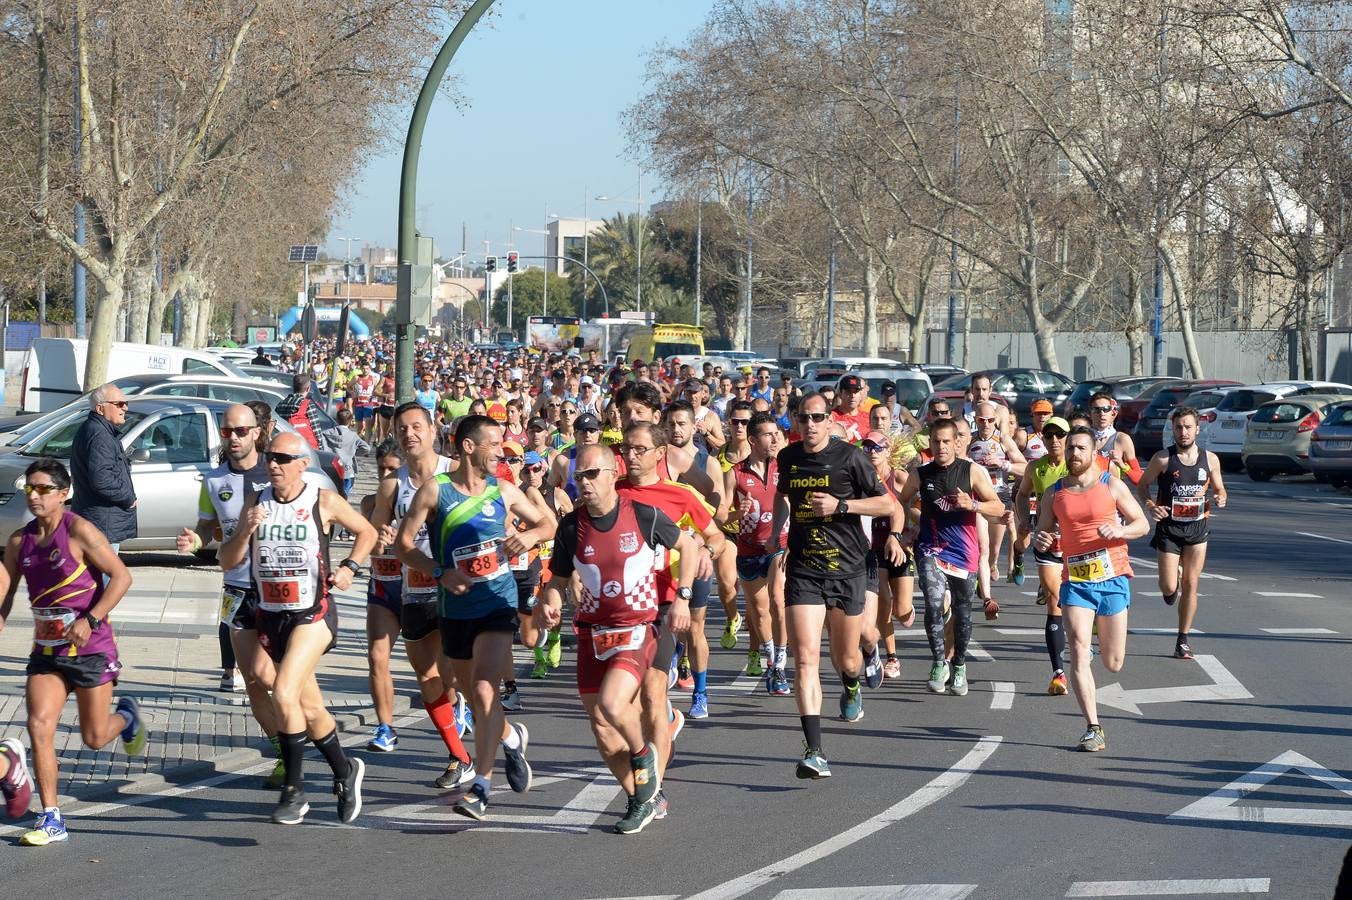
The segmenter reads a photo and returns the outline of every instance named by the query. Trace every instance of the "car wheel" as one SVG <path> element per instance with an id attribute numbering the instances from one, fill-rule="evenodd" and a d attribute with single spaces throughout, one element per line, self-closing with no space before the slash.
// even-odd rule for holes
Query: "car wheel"
<path id="1" fill-rule="evenodd" d="M 1248 468 L 1248 475 L 1251 480 L 1258 482 L 1267 482 L 1271 480 L 1274 474 L 1272 470 L 1260 468 Z"/>

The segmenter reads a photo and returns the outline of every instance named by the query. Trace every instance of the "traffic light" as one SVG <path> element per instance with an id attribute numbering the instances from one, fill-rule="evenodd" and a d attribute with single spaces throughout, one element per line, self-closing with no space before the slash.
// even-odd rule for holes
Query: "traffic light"
<path id="1" fill-rule="evenodd" d="M 487 256 L 485 262 L 485 271 L 488 273 L 495 273 L 497 270 L 497 256 Z"/>
<path id="2" fill-rule="evenodd" d="M 518 261 L 519 257 L 517 251 L 510 251 L 507 255 L 507 273 L 516 273 L 518 270 Z"/>

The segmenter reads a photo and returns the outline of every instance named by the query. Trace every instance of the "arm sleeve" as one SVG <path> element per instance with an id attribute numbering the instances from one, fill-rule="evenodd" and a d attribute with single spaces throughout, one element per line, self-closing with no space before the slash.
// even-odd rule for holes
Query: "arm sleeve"
<path id="1" fill-rule="evenodd" d="M 640 503 L 633 503 L 635 516 L 639 524 L 641 533 L 651 547 L 662 546 L 668 548 L 674 548 L 680 536 L 680 530 L 667 514 L 659 509 Z"/>
<path id="2" fill-rule="evenodd" d="M 199 520 L 208 521 L 217 521 L 217 516 L 215 508 L 211 501 L 207 485 L 204 480 L 199 492 L 198 515 Z"/>
<path id="3" fill-rule="evenodd" d="M 875 470 L 862 451 L 856 451 L 850 454 L 848 466 L 859 497 L 875 497 L 882 496 L 886 491 L 878 477 Z"/>
<path id="4" fill-rule="evenodd" d="M 554 539 L 553 553 L 550 559 L 550 571 L 552 576 L 569 577 L 574 573 L 574 559 L 577 537 L 577 513 L 573 512 L 564 516 L 559 523 Z"/>

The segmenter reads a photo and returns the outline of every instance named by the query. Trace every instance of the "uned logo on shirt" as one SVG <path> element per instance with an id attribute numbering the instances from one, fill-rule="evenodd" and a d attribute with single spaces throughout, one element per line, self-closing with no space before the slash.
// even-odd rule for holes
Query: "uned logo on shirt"
<path id="1" fill-rule="evenodd" d="M 631 554 L 638 550 L 639 542 L 637 533 L 627 532 L 620 535 L 619 542 L 619 548 L 622 553 Z"/>

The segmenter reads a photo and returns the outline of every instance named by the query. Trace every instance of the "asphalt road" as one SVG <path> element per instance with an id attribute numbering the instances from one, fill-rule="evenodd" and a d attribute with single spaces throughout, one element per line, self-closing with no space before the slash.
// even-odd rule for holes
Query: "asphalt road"
<path id="1" fill-rule="evenodd" d="M 1264 497 L 1236 486 L 1229 509 L 1217 513 L 1191 663 L 1171 659 L 1175 614 L 1161 603 L 1146 540 L 1133 547 L 1137 571 L 1126 668 L 1115 677 L 1096 667 L 1109 748 L 1099 755 L 1074 752 L 1083 725 L 1072 697 L 1046 697 L 1047 665 L 1033 583 L 997 588 L 1004 610 L 998 623 L 978 623 L 974 636 L 987 656 L 968 666 L 974 689 L 965 699 L 927 694 L 925 641 L 919 631 L 902 636 L 903 677 L 867 695 L 862 723 L 826 722 L 825 743 L 835 777 L 806 783 L 792 777 L 801 736 L 792 698 L 771 698 L 738 677 L 746 642 L 734 653 L 714 648 L 711 719 L 687 725 L 666 781 L 672 815 L 633 838 L 608 833 L 623 809 L 617 786 L 602 772 L 572 684 L 571 661 L 544 682 L 522 681 L 537 787 L 523 796 L 510 793 L 498 772 L 489 822 L 473 823 L 450 812 L 453 796 L 430 787 L 445 757 L 425 718 L 404 719 L 395 754 L 360 752 L 368 763 L 364 813 L 353 826 L 338 827 L 322 761 L 312 752 L 306 762 L 313 810 L 304 827 L 284 828 L 267 823 L 276 795 L 259 789 L 257 772 L 222 777 L 68 813 L 72 841 L 38 851 L 15 846 L 16 830 L 0 831 L 0 881 L 10 897 L 55 887 L 68 896 L 223 896 L 258 890 L 302 897 L 466 893 L 475 897 L 821 898 L 1138 896 L 1158 893 L 1330 897 L 1352 832 L 1352 684 L 1347 677 L 1352 583 L 1352 502 Z M 828 677 L 825 712 L 834 712 L 839 683 Z"/>

